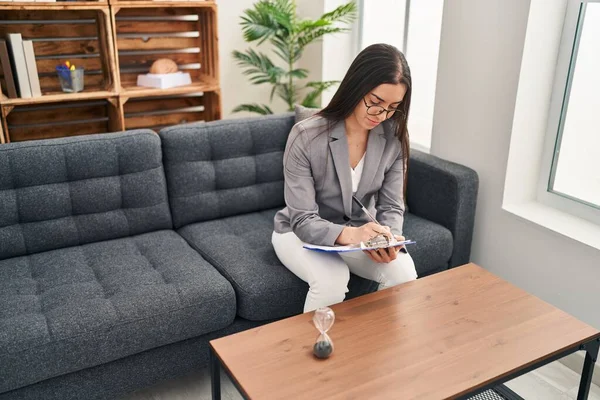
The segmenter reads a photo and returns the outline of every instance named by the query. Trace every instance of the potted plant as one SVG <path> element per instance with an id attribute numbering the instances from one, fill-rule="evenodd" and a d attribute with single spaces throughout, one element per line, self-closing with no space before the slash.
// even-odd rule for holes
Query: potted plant
<path id="1" fill-rule="evenodd" d="M 255 42 L 259 45 L 267 42 L 272 46 L 274 54 L 282 61 L 280 66 L 267 55 L 250 47 L 244 52 L 234 51 L 233 56 L 244 70 L 244 74 L 248 76 L 251 83 L 256 85 L 267 84 L 272 85 L 270 102 L 276 94 L 286 103 L 289 111 L 293 110 L 295 104 L 299 103 L 307 107 L 318 107 L 317 100 L 323 91 L 339 82 L 335 81 L 315 81 L 299 84 L 297 80 L 307 78 L 309 70 L 295 67 L 296 62 L 300 59 L 306 46 L 322 38 L 324 35 L 349 31 L 348 25 L 356 19 L 357 9 L 354 1 L 344 4 L 314 20 L 299 18 L 296 13 L 296 0 L 260 0 L 250 9 L 244 11 L 241 24 L 245 40 L 250 43 Z M 254 103 L 238 105 L 233 112 L 246 111 L 262 114 L 273 114 L 272 110 L 268 105 Z"/>

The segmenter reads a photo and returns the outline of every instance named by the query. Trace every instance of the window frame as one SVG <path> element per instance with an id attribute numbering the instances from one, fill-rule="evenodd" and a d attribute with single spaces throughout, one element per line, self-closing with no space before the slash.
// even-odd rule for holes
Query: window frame
<path id="1" fill-rule="evenodd" d="M 563 111 L 567 109 L 580 40 L 579 21 L 585 19 L 585 11 L 588 3 L 600 3 L 600 0 L 569 0 L 567 5 L 556 66 L 555 76 L 552 91 L 549 114 L 544 142 L 537 192 L 537 200 L 541 203 L 564 212 L 600 225 L 600 206 L 585 201 L 550 189 L 553 185 L 562 141 L 564 122 L 561 118 Z"/>

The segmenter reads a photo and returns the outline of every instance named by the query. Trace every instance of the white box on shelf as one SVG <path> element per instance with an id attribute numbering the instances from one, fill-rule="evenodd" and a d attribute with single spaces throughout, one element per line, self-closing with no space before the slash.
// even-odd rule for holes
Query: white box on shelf
<path id="1" fill-rule="evenodd" d="M 182 72 L 175 72 L 177 73 L 161 74 L 152 74 L 138 75 L 137 82 L 137 86 L 151 87 L 156 88 L 163 89 L 187 85 L 192 83 L 190 74 Z"/>

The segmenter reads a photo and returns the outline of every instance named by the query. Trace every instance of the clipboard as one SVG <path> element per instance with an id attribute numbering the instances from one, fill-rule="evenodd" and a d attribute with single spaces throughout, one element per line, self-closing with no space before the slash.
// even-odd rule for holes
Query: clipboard
<path id="1" fill-rule="evenodd" d="M 310 250 L 319 252 L 338 253 L 351 252 L 355 251 L 372 250 L 377 249 L 383 247 L 365 247 L 358 244 L 342 246 L 324 246 L 308 244 L 304 244 L 303 248 Z M 412 240 L 406 240 L 402 241 L 398 241 L 395 243 L 385 247 L 396 247 L 405 245 L 410 244 L 415 244 L 416 242 Z"/>

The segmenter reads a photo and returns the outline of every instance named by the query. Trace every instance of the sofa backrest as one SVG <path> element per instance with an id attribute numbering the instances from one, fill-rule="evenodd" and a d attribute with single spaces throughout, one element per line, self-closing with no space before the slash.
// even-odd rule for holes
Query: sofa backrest
<path id="1" fill-rule="evenodd" d="M 160 141 L 157 135 L 148 129 L 123 133 L 94 135 L 0 145 L 0 259 L 29 254 L 168 228 L 172 227 L 162 161 Z"/>
<path id="2" fill-rule="evenodd" d="M 288 113 L 273 116 L 232 120 L 224 120 L 204 123 L 174 126 L 161 130 L 160 135 L 162 141 L 164 162 L 173 222 L 176 228 L 192 223 L 234 215 L 284 206 L 283 185 L 283 154 L 289 133 L 294 123 L 294 114 Z"/>

